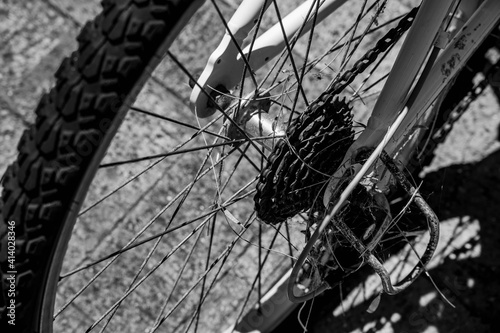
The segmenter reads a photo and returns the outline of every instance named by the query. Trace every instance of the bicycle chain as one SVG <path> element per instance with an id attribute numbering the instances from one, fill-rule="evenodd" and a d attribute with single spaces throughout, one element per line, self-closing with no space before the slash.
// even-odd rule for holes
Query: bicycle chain
<path id="1" fill-rule="evenodd" d="M 400 20 L 397 26 L 388 31 L 362 58 L 357 61 L 351 69 L 345 72 L 332 83 L 329 88 L 313 101 L 305 112 L 293 120 L 286 132 L 286 139 L 278 142 L 269 157 L 267 165 L 261 173 L 254 199 L 257 216 L 266 223 L 279 223 L 303 211 L 310 209 L 321 196 L 323 186 L 333 172 L 338 168 L 341 161 L 354 139 L 351 110 L 345 101 L 334 98 L 383 53 L 400 38 L 411 25 L 418 10 L 417 6 Z M 320 209 L 321 204 L 316 206 Z"/>
<path id="2" fill-rule="evenodd" d="M 500 60 L 493 63 L 486 59 L 487 51 L 493 48 L 500 49 L 500 38 L 498 34 L 492 33 L 486 39 L 478 48 L 466 64 L 455 80 L 461 84 L 453 83 L 452 87 L 439 107 L 440 109 L 436 119 L 436 128 L 433 132 L 429 134 L 429 140 L 423 140 L 421 144 L 416 150 L 421 153 L 416 156 L 415 163 L 409 163 L 407 167 L 411 173 L 418 167 L 429 165 L 435 156 L 435 148 L 444 141 L 453 128 L 454 124 L 458 121 L 468 108 L 483 92 L 488 85 L 494 86 L 496 83 L 493 77 L 500 76 Z M 477 73 L 482 73 L 484 77 L 480 82 L 474 84 L 473 80 Z M 500 25 L 496 27 L 496 31 L 500 30 Z"/>
<path id="3" fill-rule="evenodd" d="M 436 146 L 444 142 L 444 141 L 453 128 L 454 125 L 461 117 L 469 107 L 483 92 L 490 82 L 485 78 L 476 85 L 472 87 L 462 99 L 445 111 L 445 121 L 431 136 L 431 142 L 424 146 L 418 149 L 424 153 L 419 157 L 418 156 L 419 165 L 428 165 L 434 157 L 435 150 Z M 409 170 L 413 171 L 414 166 L 409 165 Z"/>
<path id="4" fill-rule="evenodd" d="M 365 53 L 352 67 L 352 68 L 346 71 L 330 85 L 331 86 L 318 97 L 318 100 L 327 101 L 330 96 L 334 96 L 340 93 L 360 74 L 377 59 L 380 54 L 386 52 L 390 46 L 396 43 L 411 26 L 420 7 L 415 7 L 399 21 L 398 25 L 390 30 L 380 39 L 379 39 L 374 48 Z"/>

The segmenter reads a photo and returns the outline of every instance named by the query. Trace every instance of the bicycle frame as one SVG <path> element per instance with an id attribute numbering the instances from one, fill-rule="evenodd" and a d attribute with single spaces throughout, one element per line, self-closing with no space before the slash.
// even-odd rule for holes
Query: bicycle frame
<path id="1" fill-rule="evenodd" d="M 343 168 L 334 175 L 343 174 L 355 152 L 362 147 L 375 147 L 381 142 L 388 129 L 405 106 L 409 107 L 408 114 L 392 138 L 387 142 L 386 151 L 404 167 L 418 142 L 418 129 L 426 126 L 432 117 L 431 106 L 489 32 L 500 19 L 500 2 L 493 0 L 485 0 L 469 21 L 448 45 L 434 64 L 428 63 L 428 70 L 420 77 L 418 85 L 412 86 L 427 60 L 430 50 L 445 33 L 443 24 L 455 0 L 445 0 L 437 1 L 423 0 L 418 14 L 379 97 L 365 129 L 349 150 L 344 159 Z M 218 47 L 210 57 L 206 66 L 191 94 L 191 107 L 197 116 L 205 117 L 214 113 L 216 108 L 206 108 L 209 98 L 204 91 L 223 86 L 230 89 L 238 84 L 247 66 L 256 70 L 280 53 L 286 47 L 290 47 L 290 41 L 303 35 L 309 30 L 314 22 L 319 23 L 344 4 L 347 0 L 308 0 L 293 11 L 243 50 L 239 47 L 257 22 L 261 12 L 266 10 L 275 0 L 244 0 L 227 25 L 226 33 Z M 337 183 L 333 180 L 326 190 L 324 202 L 326 206 Z M 379 186 L 387 191 L 388 178 L 386 176 Z M 474 7 L 477 0 L 466 0 L 466 5 Z M 261 134 L 276 137 L 275 133 L 267 131 Z M 255 96 L 251 94 L 243 99 L 249 101 Z M 256 117 L 252 121 L 259 122 L 261 117 Z M 384 170 L 378 170 L 378 174 L 385 174 Z M 250 137 L 256 133 L 247 133 Z"/>
<path id="2" fill-rule="evenodd" d="M 213 114 L 216 110 L 207 108 L 208 96 L 202 91 L 222 85 L 227 88 L 232 88 L 238 84 L 247 65 L 254 70 L 258 70 L 271 59 L 279 55 L 294 36 L 300 37 L 310 30 L 314 22 L 311 14 L 318 1 L 314 0 L 309 0 L 297 8 L 261 36 L 251 45 L 242 50 L 240 46 L 258 21 L 261 11 L 265 11 L 273 2 L 272 0 L 244 0 L 228 23 L 226 33 L 216 50 L 212 53 L 204 70 L 198 80 L 198 84 L 193 89 L 190 99 L 193 112 L 199 117 L 203 118 Z M 315 20 L 319 23 L 344 4 L 348 0 L 323 0 L 319 6 Z"/>
<path id="3" fill-rule="evenodd" d="M 358 149 L 362 147 L 374 147 L 384 141 L 385 150 L 398 162 L 401 169 L 406 165 L 419 141 L 418 133 L 421 128 L 425 128 L 433 117 L 432 106 L 443 91 L 463 66 L 500 19 L 500 2 L 493 0 L 485 0 L 469 20 L 447 45 L 435 62 L 425 64 L 429 51 L 439 34 L 444 33 L 442 25 L 453 1 L 434 1 L 424 0 L 414 23 L 407 36 L 392 70 L 386 82 L 365 129 L 350 148 L 344 159 L 343 167 L 332 178 L 341 175 L 350 164 L 350 160 Z M 408 109 L 408 113 L 402 121 L 400 126 L 391 137 L 384 137 L 405 105 Z M 378 170 L 377 174 L 385 177 L 377 184 L 382 191 L 387 191 L 389 178 L 385 170 Z M 324 200 L 325 205 L 330 199 L 333 189 L 336 185 L 335 181 L 331 181 L 327 189 Z M 412 83 L 419 72 L 426 64 L 428 68 L 411 90 Z"/>
<path id="4" fill-rule="evenodd" d="M 308 253 L 308 245 L 315 242 L 348 197 L 350 193 L 365 174 L 373 173 L 380 177 L 377 186 L 384 191 L 388 188 L 389 174 L 381 164 L 377 164 L 378 157 L 384 150 L 403 168 L 408 162 L 419 141 L 420 129 L 426 127 L 433 116 L 433 107 L 439 96 L 490 32 L 500 20 L 500 0 L 484 0 L 460 31 L 451 39 L 446 36 L 444 23 L 456 0 L 423 0 L 415 21 L 411 27 L 369 119 L 367 126 L 345 155 L 342 165 L 332 178 L 325 192 L 324 203 L 327 208 L 338 180 L 351 165 L 351 161 L 359 149 L 365 147 L 376 148 L 365 164 L 356 167 L 357 173 L 347 188 L 340 194 L 340 198 L 311 237 L 294 268 L 301 267 Z M 311 28 L 313 20 L 321 21 L 343 4 L 346 0 L 307 1 L 245 49 L 239 47 L 255 24 L 262 11 L 267 9 L 273 0 L 244 0 L 227 26 L 226 34 L 218 48 L 211 56 L 191 95 L 192 109 L 198 117 L 210 116 L 216 110 L 207 110 L 206 106 L 209 98 L 204 91 L 217 88 L 220 84 L 230 89 L 238 84 L 247 65 L 257 70 L 289 45 L 292 39 L 302 36 Z M 294 301 L 303 301 L 303 297 L 293 295 L 293 289 L 289 284 L 288 293 Z M 243 105 L 254 98 L 254 93 L 244 99 Z M 291 281 L 297 276 L 297 272 L 291 272 Z M 273 298 L 269 296 L 266 302 L 274 303 Z M 319 5 L 316 16 L 311 12 Z M 265 134 L 275 138 L 274 132 Z M 449 43 L 443 43 L 443 36 Z M 447 46 L 440 52 L 443 44 Z M 470 0 L 469 5 L 477 0 Z M 288 301 L 286 306 L 293 306 Z"/>

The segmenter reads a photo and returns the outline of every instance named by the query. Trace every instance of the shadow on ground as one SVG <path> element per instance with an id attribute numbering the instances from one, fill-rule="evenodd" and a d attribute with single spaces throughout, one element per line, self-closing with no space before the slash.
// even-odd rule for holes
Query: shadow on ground
<path id="1" fill-rule="evenodd" d="M 377 310 L 371 314 L 365 312 L 370 303 L 370 299 L 350 310 L 346 314 L 335 317 L 331 314 L 339 305 L 340 295 L 337 289 L 314 301 L 309 322 L 313 324 L 309 332 L 395 332 L 399 333 L 428 332 L 448 333 L 453 332 L 499 332 L 500 304 L 500 208 L 500 150 L 476 163 L 449 166 L 426 175 L 421 192 L 427 195 L 428 202 L 435 210 L 441 221 L 452 220 L 454 228 L 445 231 L 450 233 L 450 243 L 445 246 L 449 254 L 442 258 L 441 264 L 428 272 L 438 288 L 455 307 L 450 306 L 439 294 L 429 278 L 421 277 L 407 290 L 396 296 L 384 296 Z M 451 248 L 453 237 L 459 237 L 458 233 L 475 233 L 466 227 L 475 223 L 477 235 L 471 235 L 462 248 Z M 277 328 L 276 332 L 304 332 L 297 323 L 297 310 L 287 322 Z M 363 280 L 363 271 L 353 278 L 351 285 L 355 285 Z M 347 294 L 352 286 L 346 285 L 343 289 L 343 295 Z M 308 311 L 302 311 L 304 323 Z"/>

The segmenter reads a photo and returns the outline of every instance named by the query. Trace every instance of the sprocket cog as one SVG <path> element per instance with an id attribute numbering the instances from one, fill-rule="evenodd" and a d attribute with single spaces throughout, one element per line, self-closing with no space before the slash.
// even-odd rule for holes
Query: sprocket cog
<path id="1" fill-rule="evenodd" d="M 292 121 L 292 125 L 288 128 L 284 139 L 279 141 L 270 156 L 267 165 L 261 173 L 257 187 L 257 192 L 254 198 L 257 217 L 267 223 L 273 224 L 281 222 L 311 208 L 315 202 L 321 202 L 324 185 L 339 166 L 347 150 L 353 142 L 354 138 L 351 109 L 344 99 L 334 98 L 330 98 L 318 103 Z"/>

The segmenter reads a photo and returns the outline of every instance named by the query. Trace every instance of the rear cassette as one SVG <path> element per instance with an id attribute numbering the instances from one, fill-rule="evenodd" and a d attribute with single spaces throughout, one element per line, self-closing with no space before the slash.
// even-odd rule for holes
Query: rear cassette
<path id="1" fill-rule="evenodd" d="M 347 150 L 353 142 L 354 138 L 351 110 L 344 100 L 328 98 L 325 102 L 321 102 L 299 116 L 287 130 L 285 138 L 278 143 L 269 158 L 269 162 L 261 173 L 257 187 L 257 192 L 254 199 L 257 216 L 264 222 L 273 224 L 281 222 L 311 208 L 321 198 L 324 187 L 329 178 L 339 166 Z"/>

